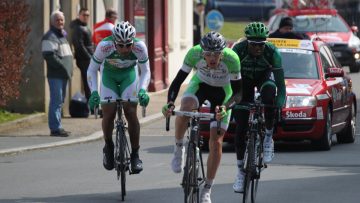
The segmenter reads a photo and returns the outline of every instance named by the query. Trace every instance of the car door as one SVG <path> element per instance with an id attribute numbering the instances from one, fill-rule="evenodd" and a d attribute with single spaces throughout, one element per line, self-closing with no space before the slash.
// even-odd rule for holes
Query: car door
<path id="1" fill-rule="evenodd" d="M 335 127 L 341 123 L 344 119 L 344 108 L 343 110 L 344 102 L 344 96 L 343 98 L 344 90 L 342 89 L 342 85 L 344 81 L 345 80 L 341 77 L 330 77 L 326 78 L 325 76 L 325 81 L 327 86 L 327 90 L 331 97 L 333 113 L 332 118 L 332 123 L 333 127 Z M 331 68 L 336 67 L 336 64 L 334 64 L 334 60 L 332 60 L 329 54 L 330 51 L 327 46 L 322 46 L 320 49 L 320 55 L 324 72 L 324 76 L 330 67 Z"/>
<path id="2" fill-rule="evenodd" d="M 341 91 L 341 103 L 340 107 L 339 112 L 341 118 L 339 118 L 341 123 L 341 124 L 345 125 L 345 121 L 348 117 L 350 113 L 351 107 L 351 106 L 347 105 L 350 103 L 351 97 L 350 91 L 349 82 L 347 77 L 343 76 L 344 77 L 339 77 L 340 80 L 339 83 Z M 330 48 L 326 46 L 325 49 L 327 52 L 331 60 L 333 61 L 334 67 L 341 68 L 342 68 L 341 64 L 339 63 L 334 54 Z"/>

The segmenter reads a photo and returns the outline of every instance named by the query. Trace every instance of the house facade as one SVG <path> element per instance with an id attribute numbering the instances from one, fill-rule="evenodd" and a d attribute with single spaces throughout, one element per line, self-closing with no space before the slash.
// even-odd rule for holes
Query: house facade
<path id="1" fill-rule="evenodd" d="M 21 94 L 19 98 L 10 102 L 6 108 L 8 110 L 22 113 L 43 112 L 47 112 L 49 100 L 49 90 L 46 75 L 46 64 L 42 57 L 41 48 L 41 39 L 44 33 L 49 29 L 50 23 L 50 14 L 55 10 L 60 9 L 65 14 L 65 29 L 69 34 L 70 30 L 69 25 L 71 21 L 77 17 L 78 11 L 81 7 L 85 7 L 89 9 L 91 19 L 88 26 L 92 29 L 95 23 L 103 20 L 105 16 L 105 9 L 109 8 L 113 8 L 118 11 L 118 20 L 126 20 L 133 24 L 137 30 L 137 37 L 141 38 L 147 44 L 148 48 L 151 71 L 151 81 L 149 87 L 149 91 L 153 92 L 167 88 L 181 66 L 184 57 L 188 49 L 192 47 L 192 23 L 193 0 L 184 0 L 180 1 L 176 0 L 25 0 L 30 7 L 29 22 L 31 29 L 26 46 L 26 55 L 31 59 L 23 71 L 23 79 L 20 88 Z M 64 115 L 68 115 L 68 106 L 72 96 L 81 90 L 81 79 L 80 72 L 74 61 L 74 74 L 69 84 L 64 109 Z"/>

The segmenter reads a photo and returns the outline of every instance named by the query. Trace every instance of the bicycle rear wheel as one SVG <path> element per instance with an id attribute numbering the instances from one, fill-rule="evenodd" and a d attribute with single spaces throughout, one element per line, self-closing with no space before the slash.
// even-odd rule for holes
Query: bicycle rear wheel
<path id="1" fill-rule="evenodd" d="M 247 148 L 246 149 L 244 159 L 244 170 L 245 174 L 244 185 L 243 199 L 243 203 L 247 203 L 249 200 L 248 196 L 251 191 L 249 189 L 253 187 L 253 176 L 255 164 L 254 165 L 255 159 L 255 143 L 254 136 L 255 135 L 251 134 L 250 135 L 248 138 Z"/>
<path id="2" fill-rule="evenodd" d="M 120 178 L 121 188 L 121 200 L 124 201 L 126 194 L 126 172 L 127 166 L 126 161 L 127 163 L 126 156 L 126 142 L 125 131 L 124 133 L 123 129 L 117 129 L 116 134 L 116 164 L 117 162 L 116 167 L 118 178 L 119 180 Z"/>
<path id="3" fill-rule="evenodd" d="M 198 171 L 199 169 L 196 165 L 196 156 L 195 147 L 194 143 L 190 142 L 188 145 L 187 153 L 186 162 L 184 169 L 184 173 L 182 185 L 184 190 L 184 202 L 187 203 L 198 203 L 199 201 L 199 190 L 197 182 L 198 180 Z"/>

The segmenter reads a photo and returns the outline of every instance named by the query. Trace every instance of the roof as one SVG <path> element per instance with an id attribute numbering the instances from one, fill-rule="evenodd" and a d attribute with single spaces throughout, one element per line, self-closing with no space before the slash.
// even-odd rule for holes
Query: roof
<path id="1" fill-rule="evenodd" d="M 300 9 L 302 10 L 296 9 L 278 9 L 274 11 L 275 14 L 282 13 L 287 13 L 287 15 L 291 16 L 308 15 L 337 15 L 337 10 L 335 9 Z"/>

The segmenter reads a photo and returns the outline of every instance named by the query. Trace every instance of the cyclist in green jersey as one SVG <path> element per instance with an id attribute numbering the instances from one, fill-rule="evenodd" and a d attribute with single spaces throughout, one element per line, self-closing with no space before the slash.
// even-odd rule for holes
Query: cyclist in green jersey
<path id="1" fill-rule="evenodd" d="M 239 57 L 241 62 L 241 75 L 243 82 L 242 98 L 241 102 L 253 102 L 255 93 L 254 88 L 256 87 L 260 94 L 263 103 L 272 106 L 277 106 L 281 111 L 281 108 L 284 104 L 286 91 L 285 86 L 284 75 L 282 67 L 282 62 L 280 53 L 274 45 L 266 41 L 269 34 L 268 28 L 262 22 L 254 22 L 247 25 L 245 29 L 245 33 L 246 39 L 241 41 L 234 46 L 233 49 Z M 236 147 L 237 161 L 238 171 L 233 188 L 235 192 L 243 192 L 243 187 L 244 174 L 241 169 L 243 164 L 243 160 L 245 151 L 245 136 L 248 125 L 249 111 L 242 109 L 234 109 L 233 114 L 237 124 L 235 141 Z M 274 155 L 273 139 L 272 139 L 276 108 L 266 107 L 265 110 L 265 131 L 264 148 L 264 162 L 267 163 L 271 162 Z"/>
<path id="2" fill-rule="evenodd" d="M 236 53 L 229 48 L 226 48 L 226 42 L 222 35 L 213 31 L 208 33 L 201 39 L 200 44 L 195 46 L 188 51 L 183 64 L 177 75 L 170 86 L 168 93 L 168 103 L 164 106 L 162 111 L 165 116 L 170 116 L 174 102 L 177 96 L 181 85 L 192 70 L 196 71 L 182 97 L 180 110 L 185 111 L 191 111 L 198 108 L 206 99 L 211 103 L 210 112 L 217 112 L 217 119 L 221 119 L 221 133 L 217 135 L 217 124 L 216 120 L 211 120 L 210 125 L 209 156 L 207 162 L 207 173 L 204 187 L 201 192 L 201 202 L 211 202 L 210 195 L 211 191 L 211 187 L 221 160 L 223 135 L 227 129 L 230 117 L 230 110 L 226 110 L 225 106 L 232 100 L 232 94 L 237 95 L 241 88 L 240 62 Z M 185 149 L 183 141 L 185 131 L 186 131 L 189 118 L 183 117 L 176 117 L 175 124 L 175 139 L 174 156 L 171 163 L 172 170 L 176 173 L 181 173 L 184 165 L 184 157 Z M 219 110 L 219 106 L 223 106 L 222 111 Z"/>
<path id="3" fill-rule="evenodd" d="M 147 48 L 145 43 L 135 37 L 136 31 L 134 27 L 128 22 L 123 21 L 116 24 L 112 31 L 112 35 L 104 39 L 97 45 L 96 50 L 91 60 L 87 74 L 89 87 L 92 92 L 89 101 L 90 108 L 92 109 L 101 103 L 103 114 L 102 127 L 104 135 L 105 145 L 103 149 L 103 165 L 108 170 L 114 169 L 114 144 L 112 138 L 112 134 L 114 126 L 114 121 L 116 114 L 116 99 L 129 100 L 133 102 L 126 102 L 123 104 L 124 110 L 124 114 L 128 122 L 128 129 L 131 145 L 131 168 L 133 173 L 140 173 L 143 169 L 142 162 L 139 158 L 138 150 L 139 152 L 140 127 L 137 115 L 137 99 L 141 106 L 147 106 L 149 102 L 149 97 L 146 90 L 150 81 L 150 72 Z M 98 90 L 97 74 L 99 69 L 101 74 L 100 96 Z M 140 78 L 138 72 L 139 67 L 141 71 Z"/>

